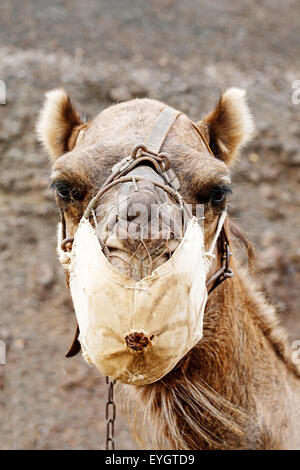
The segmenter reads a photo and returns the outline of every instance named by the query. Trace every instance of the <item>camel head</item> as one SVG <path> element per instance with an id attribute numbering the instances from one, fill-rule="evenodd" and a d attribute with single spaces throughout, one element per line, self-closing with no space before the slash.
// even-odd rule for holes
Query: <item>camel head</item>
<path id="1" fill-rule="evenodd" d="M 205 216 L 204 244 L 207 248 L 214 236 L 220 215 L 226 206 L 226 198 L 231 189 L 230 168 L 243 146 L 248 142 L 253 130 L 252 119 L 246 103 L 245 92 L 237 88 L 230 88 L 222 95 L 213 111 L 201 119 L 195 126 L 185 114 L 177 114 L 162 142 L 163 153 L 157 153 L 156 158 L 144 158 L 141 147 L 139 160 L 126 174 L 127 180 L 113 185 L 103 193 L 89 214 L 91 222 L 96 229 L 101 247 L 114 269 L 137 282 L 146 277 L 172 257 L 184 233 L 180 200 L 174 201 L 174 188 L 170 191 L 165 191 L 164 169 L 170 168 L 176 176 L 176 189 L 183 201 L 197 217 Z M 51 185 L 65 225 L 65 238 L 74 237 L 87 206 L 114 171 L 121 170 L 125 158 L 131 155 L 137 144 L 147 143 L 161 113 L 167 105 L 151 99 L 139 99 L 115 105 L 105 110 L 89 122 L 84 123 L 64 90 L 56 89 L 47 93 L 45 103 L 40 115 L 37 127 L 38 137 L 48 154 L 52 164 Z M 150 340 L 138 332 L 126 342 L 138 353 L 149 345 Z M 216 269 L 218 257 L 209 270 Z"/>
<path id="2" fill-rule="evenodd" d="M 159 113 L 165 106 L 162 102 L 148 99 L 139 99 L 115 105 L 102 112 L 92 121 L 84 123 L 64 90 L 57 89 L 47 93 L 37 126 L 38 136 L 49 156 L 52 164 L 51 182 L 57 203 L 65 218 L 68 236 L 72 237 L 75 233 L 79 222 L 88 203 L 111 173 L 113 166 L 129 155 L 137 144 L 144 142 L 153 127 Z M 235 160 L 241 148 L 248 142 L 253 130 L 252 119 L 245 100 L 245 92 L 237 88 L 229 88 L 221 97 L 214 110 L 199 121 L 198 125 L 210 146 L 213 157 L 186 115 L 182 114 L 177 118 L 166 138 L 163 149 L 168 155 L 171 165 L 180 183 L 180 193 L 188 204 L 201 204 L 205 214 L 205 243 L 209 243 L 215 227 L 217 216 L 226 204 L 226 197 L 231 187 L 229 168 Z M 149 238 L 149 230 L 144 230 L 143 237 L 146 244 L 140 245 L 140 229 L 146 215 L 141 213 L 144 206 L 149 219 L 156 216 L 155 210 L 150 211 L 151 206 L 162 206 L 162 214 L 165 207 L 171 207 L 171 197 L 153 184 L 150 180 L 165 183 L 149 162 L 141 163 L 128 174 L 142 175 L 150 181 L 129 182 L 115 186 L 103 196 L 96 210 L 97 214 L 99 235 L 110 252 L 110 261 L 121 271 L 135 279 L 140 279 L 149 272 L 150 256 L 158 259 L 152 268 L 164 262 L 179 243 L 173 237 L 178 215 L 174 210 L 170 232 L 163 234 L 161 227 Z M 164 255 L 159 247 L 166 236 L 170 239 Z"/>

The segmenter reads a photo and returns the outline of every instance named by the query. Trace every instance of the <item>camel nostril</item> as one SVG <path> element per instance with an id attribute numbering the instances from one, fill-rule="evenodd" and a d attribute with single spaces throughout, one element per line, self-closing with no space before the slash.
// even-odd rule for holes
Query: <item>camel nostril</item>
<path id="1" fill-rule="evenodd" d="M 147 336 L 146 336 L 141 332 L 133 332 L 135 333 L 131 333 L 125 337 L 126 343 L 128 347 L 129 348 L 134 352 L 138 353 L 142 353 L 151 343 Z M 153 340 L 153 334 L 152 336 L 151 340 L 152 338 Z"/>

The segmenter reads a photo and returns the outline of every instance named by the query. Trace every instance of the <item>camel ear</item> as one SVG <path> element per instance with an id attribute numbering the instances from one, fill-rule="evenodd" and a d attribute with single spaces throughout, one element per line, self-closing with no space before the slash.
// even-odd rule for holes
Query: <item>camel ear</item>
<path id="1" fill-rule="evenodd" d="M 232 163 L 239 152 L 249 141 L 253 135 L 254 131 L 253 119 L 248 107 L 247 103 L 245 90 L 238 88 L 229 88 L 224 92 L 216 106 L 212 112 L 202 120 L 199 124 L 206 129 L 209 139 L 210 146 L 215 156 L 219 158 L 228 165 Z"/>
<path id="2" fill-rule="evenodd" d="M 38 139 L 41 143 L 52 160 L 53 160 L 59 157 L 67 151 L 71 150 L 70 145 L 70 141 L 74 143 L 74 139 L 71 139 L 72 134 L 82 125 L 82 121 L 78 113 L 72 104 L 68 94 L 62 89 L 55 89 L 46 93 L 45 102 L 39 116 L 36 127 Z"/>

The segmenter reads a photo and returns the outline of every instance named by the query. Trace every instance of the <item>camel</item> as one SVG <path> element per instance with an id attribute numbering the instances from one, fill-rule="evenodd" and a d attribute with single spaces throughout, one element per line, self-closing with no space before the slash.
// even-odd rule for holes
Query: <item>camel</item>
<path id="1" fill-rule="evenodd" d="M 233 243 L 235 238 L 243 242 L 250 259 L 252 255 L 251 246 L 245 235 L 228 217 L 224 226 L 232 252 L 230 265 L 235 275 L 219 285 L 209 294 L 204 314 L 203 337 L 179 362 L 169 373 L 156 382 L 141 386 L 123 385 L 124 393 L 129 403 L 130 420 L 142 446 L 161 449 L 300 449 L 300 370 L 292 360 L 286 332 L 280 325 L 274 308 L 268 304 L 253 274 L 242 265 Z M 47 93 L 37 124 L 38 138 L 49 156 L 52 166 L 51 183 L 59 209 L 65 222 L 67 237 L 74 236 L 83 213 L 88 203 L 111 173 L 111 168 L 131 153 L 136 144 L 144 141 L 151 131 L 159 113 L 167 106 L 163 102 L 145 98 L 116 104 L 103 111 L 91 122 L 84 122 L 64 90 L 56 89 Z M 238 88 L 229 88 L 221 96 L 214 109 L 194 126 L 185 114 L 179 114 L 163 143 L 163 151 L 167 152 L 173 169 L 180 183 L 180 192 L 187 204 L 203 204 L 205 219 L 205 247 L 209 246 L 215 232 L 218 216 L 226 205 L 226 200 L 231 188 L 231 170 L 242 150 L 254 134 L 253 119 L 248 107 L 245 91 Z M 149 257 L 139 258 L 134 255 L 138 245 L 125 239 L 110 241 L 109 234 L 103 232 L 103 239 L 113 255 L 111 261 L 117 269 L 136 279 L 142 278 L 149 267 Z M 105 219 L 115 205 L 119 189 L 115 186 L 106 193 L 97 213 L 99 220 Z M 157 188 L 147 182 L 141 189 L 141 196 L 146 202 L 156 194 Z M 209 275 L 213 274 L 222 265 L 218 245 Z M 163 253 L 157 263 L 164 263 L 169 255 Z M 154 172 L 150 165 L 145 165 L 145 171 Z M 149 252 L 157 246 L 150 243 L 148 247 Z"/>

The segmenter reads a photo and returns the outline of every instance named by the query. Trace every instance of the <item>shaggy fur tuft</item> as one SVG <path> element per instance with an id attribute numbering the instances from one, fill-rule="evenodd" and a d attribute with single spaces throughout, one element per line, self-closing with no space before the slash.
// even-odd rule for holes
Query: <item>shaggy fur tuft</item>
<path id="1" fill-rule="evenodd" d="M 200 375 L 191 377 L 188 371 L 178 370 L 171 377 L 170 375 L 160 381 L 150 385 L 138 388 L 134 390 L 129 386 L 124 387 L 123 394 L 123 405 L 129 421 L 133 435 L 142 448 L 182 450 L 199 449 L 213 449 L 244 448 L 246 439 L 244 428 L 246 423 L 250 424 L 247 414 L 238 406 L 231 403 L 220 395 L 201 379 Z"/>
<path id="2" fill-rule="evenodd" d="M 203 121 L 208 127 L 211 148 L 214 154 L 228 164 L 230 164 L 242 148 L 247 144 L 254 134 L 254 126 L 252 116 L 249 110 L 246 98 L 246 94 L 245 90 L 233 87 L 226 90 L 220 99 L 217 105 L 214 109 Z"/>
<path id="3" fill-rule="evenodd" d="M 49 157 L 53 160 L 57 158 L 70 149 L 68 143 L 74 128 L 82 124 L 81 118 L 73 106 L 67 93 L 62 89 L 55 89 L 48 92 L 45 97 L 45 102 L 39 116 L 36 128 L 38 139 L 45 149 Z"/>

